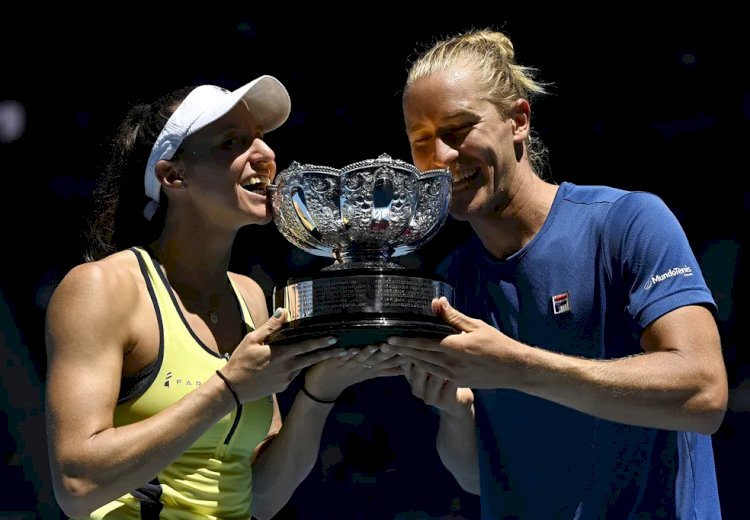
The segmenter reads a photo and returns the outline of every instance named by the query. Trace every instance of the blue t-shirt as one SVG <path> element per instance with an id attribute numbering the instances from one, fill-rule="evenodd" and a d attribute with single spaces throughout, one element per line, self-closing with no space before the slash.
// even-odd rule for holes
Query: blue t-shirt
<path id="1" fill-rule="evenodd" d="M 521 250 L 501 262 L 490 255 L 476 237 L 453 253 L 440 268 L 456 290 L 456 307 L 472 317 L 480 318 L 520 342 L 560 353 L 596 359 L 610 359 L 643 353 L 638 341 L 644 328 L 662 315 L 681 306 L 701 304 L 715 312 L 715 304 L 679 222 L 661 199 L 653 194 L 561 183 L 548 218 L 539 233 Z M 711 440 L 707 435 L 639 427 L 608 421 L 514 390 L 475 390 L 481 481 L 482 518 L 556 519 L 721 518 Z"/>

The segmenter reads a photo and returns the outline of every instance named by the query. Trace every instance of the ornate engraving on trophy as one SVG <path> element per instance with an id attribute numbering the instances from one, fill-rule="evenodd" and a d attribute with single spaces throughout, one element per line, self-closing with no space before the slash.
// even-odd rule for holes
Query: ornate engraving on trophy
<path id="1" fill-rule="evenodd" d="M 431 300 L 442 295 L 453 301 L 453 288 L 444 282 L 412 273 L 391 259 L 414 251 L 435 235 L 446 219 L 451 193 L 451 173 L 447 170 L 419 171 L 415 166 L 383 154 L 377 158 L 358 162 L 340 169 L 324 166 L 294 163 L 276 176 L 275 183 L 269 187 L 276 226 L 289 242 L 313 255 L 331 258 L 333 262 L 314 277 L 288 281 L 286 285 L 275 289 L 274 307 L 284 306 L 290 315 L 286 326 L 270 338 L 269 343 L 282 343 L 322 335 L 338 335 L 340 344 L 360 344 L 381 341 L 388 335 L 411 332 L 430 335 L 444 335 L 456 332 L 432 314 Z"/>

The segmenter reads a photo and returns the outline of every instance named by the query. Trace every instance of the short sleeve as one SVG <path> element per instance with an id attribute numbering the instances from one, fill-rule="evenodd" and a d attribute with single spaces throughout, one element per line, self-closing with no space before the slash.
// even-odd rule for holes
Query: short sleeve
<path id="1" fill-rule="evenodd" d="M 603 245 L 611 276 L 621 284 L 627 292 L 626 310 L 642 329 L 661 316 L 679 307 L 698 304 L 706 306 L 715 314 L 716 306 L 685 233 L 678 220 L 661 198 L 647 192 L 630 192 L 614 202 L 605 222 Z"/>

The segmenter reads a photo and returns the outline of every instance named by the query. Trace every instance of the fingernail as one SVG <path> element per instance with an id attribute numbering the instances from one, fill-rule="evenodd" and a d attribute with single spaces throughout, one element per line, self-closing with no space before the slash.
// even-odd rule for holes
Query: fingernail
<path id="1" fill-rule="evenodd" d="M 332 337 L 333 338 L 328 338 L 326 341 L 328 345 L 332 345 L 336 343 L 337 341 L 337 339 Z"/>
<path id="2" fill-rule="evenodd" d="M 368 353 L 372 354 L 378 351 L 378 347 L 376 346 L 369 346 L 367 349 Z"/>
<path id="3" fill-rule="evenodd" d="M 273 315 L 275 318 L 279 318 L 282 316 L 283 312 L 283 308 L 279 307 L 274 311 Z"/>
<path id="4" fill-rule="evenodd" d="M 337 352 L 337 356 L 342 357 L 347 355 L 347 351 L 346 349 L 342 349 Z"/>
<path id="5" fill-rule="evenodd" d="M 391 351 L 387 344 L 383 344 L 381 345 L 380 346 L 380 351 L 384 353 L 387 353 Z"/>

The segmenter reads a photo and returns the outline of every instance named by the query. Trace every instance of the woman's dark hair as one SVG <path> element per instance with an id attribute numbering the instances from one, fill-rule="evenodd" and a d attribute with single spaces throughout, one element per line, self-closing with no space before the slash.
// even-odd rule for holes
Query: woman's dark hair
<path id="1" fill-rule="evenodd" d="M 144 177 L 147 161 L 154 143 L 170 116 L 194 87 L 184 87 L 163 96 L 153 103 L 133 105 L 121 123 L 110 145 L 109 159 L 97 182 L 93 195 L 92 213 L 88 221 L 84 258 L 87 262 L 97 260 L 117 251 L 136 245 L 144 245 L 155 239 L 161 230 L 167 204 L 166 197 L 161 197 L 158 211 L 149 222 L 142 214 L 148 200 L 144 190 Z"/>

